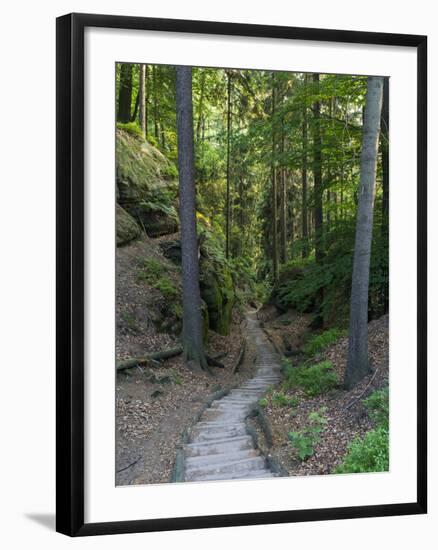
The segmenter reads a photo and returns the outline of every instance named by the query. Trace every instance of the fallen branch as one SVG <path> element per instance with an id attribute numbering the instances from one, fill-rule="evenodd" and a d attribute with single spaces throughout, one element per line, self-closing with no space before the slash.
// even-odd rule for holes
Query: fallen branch
<path id="1" fill-rule="evenodd" d="M 116 471 L 116 473 L 119 473 L 126 470 L 131 467 L 138 463 L 141 457 L 141 455 L 138 459 L 131 463 L 127 466 Z"/>
<path id="2" fill-rule="evenodd" d="M 245 353 L 246 349 L 246 341 L 244 340 L 241 346 L 241 348 L 239 354 L 235 363 L 233 367 L 232 372 L 234 374 L 237 372 L 238 368 L 241 364 L 244 358 Z"/>
<path id="3" fill-rule="evenodd" d="M 361 393 L 361 394 L 352 400 L 343 410 L 347 410 L 348 409 L 355 403 L 364 396 L 364 395 L 371 385 L 375 378 L 379 369 L 378 370 L 378 366 L 375 370 L 373 375 L 369 382 L 365 388 Z"/>
<path id="4" fill-rule="evenodd" d="M 164 360 L 178 355 L 182 353 L 183 349 L 181 346 L 180 346 L 166 350 L 152 353 L 142 357 L 128 359 L 123 361 L 118 362 L 117 367 L 117 372 L 121 371 L 138 366 L 150 365 L 155 362 Z"/>

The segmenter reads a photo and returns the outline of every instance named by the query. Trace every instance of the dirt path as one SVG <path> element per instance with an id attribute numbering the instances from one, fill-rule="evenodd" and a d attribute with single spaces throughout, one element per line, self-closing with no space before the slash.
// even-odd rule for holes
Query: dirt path
<path id="1" fill-rule="evenodd" d="M 256 348 L 255 375 L 230 393 L 215 402 L 203 414 L 192 430 L 190 442 L 184 446 L 184 481 L 202 481 L 228 479 L 260 478 L 275 477 L 268 468 L 264 459 L 254 447 L 252 437 L 247 434 L 245 420 L 253 407 L 269 386 L 278 383 L 281 378 L 280 360 L 273 347 L 260 327 L 260 323 L 253 314 L 247 314 L 247 332 L 248 344 Z"/>

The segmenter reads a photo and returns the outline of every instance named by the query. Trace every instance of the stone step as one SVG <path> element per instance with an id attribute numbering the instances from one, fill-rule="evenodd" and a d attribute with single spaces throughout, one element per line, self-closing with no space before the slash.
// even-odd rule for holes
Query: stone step
<path id="1" fill-rule="evenodd" d="M 216 474 L 200 476 L 196 481 L 209 481 L 232 480 L 265 479 L 266 478 L 274 478 L 275 476 L 271 471 L 262 469 L 263 470 L 252 470 L 246 473 L 239 473 L 232 474 L 228 473 L 222 474 Z"/>
<path id="2" fill-rule="evenodd" d="M 247 449 L 253 450 L 253 444 L 251 436 L 243 436 L 241 437 L 237 437 L 230 439 L 223 439 L 211 441 L 206 441 L 199 443 L 186 444 L 184 447 L 185 457 L 193 457 L 211 455 L 244 450 Z"/>
<path id="3" fill-rule="evenodd" d="M 190 456 L 186 457 L 185 464 L 186 471 L 203 466 L 219 467 L 225 464 L 234 463 L 243 460 L 261 456 L 254 448 L 250 449 L 234 450 L 221 453 L 214 453 L 207 455 Z"/>
<path id="4" fill-rule="evenodd" d="M 199 479 L 199 477 L 203 475 L 226 474 L 245 474 L 252 470 L 261 470 L 265 469 L 265 464 L 263 458 L 259 457 L 253 457 L 241 460 L 231 461 L 225 463 L 209 465 L 209 464 L 193 466 L 186 463 L 185 472 L 185 476 L 187 480 Z"/>
<path id="5" fill-rule="evenodd" d="M 228 437 L 235 437 L 240 436 L 247 435 L 246 429 L 244 425 L 237 428 L 227 429 L 223 428 L 217 429 L 201 429 L 198 433 L 194 433 L 192 439 L 193 443 L 212 440 L 224 439 Z"/>

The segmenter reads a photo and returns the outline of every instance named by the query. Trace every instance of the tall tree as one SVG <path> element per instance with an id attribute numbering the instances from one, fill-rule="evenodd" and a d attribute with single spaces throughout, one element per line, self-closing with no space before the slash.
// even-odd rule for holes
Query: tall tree
<path id="1" fill-rule="evenodd" d="M 282 156 L 280 172 L 280 241 L 281 261 L 284 265 L 287 261 L 287 196 L 286 175 L 286 171 L 284 163 L 285 143 L 284 120 L 283 116 L 281 126 L 281 154 Z"/>
<path id="2" fill-rule="evenodd" d="M 308 247 L 308 220 L 307 197 L 307 188 L 308 184 L 307 179 L 307 125 L 308 127 L 307 118 L 307 107 L 305 103 L 303 108 L 302 119 L 302 161 L 301 165 L 302 185 L 302 238 L 303 242 L 302 251 L 302 257 L 307 258 L 309 252 Z M 307 73 L 304 77 L 305 92 L 307 90 L 308 78 Z M 307 98 L 305 97 L 305 102 Z"/>
<path id="3" fill-rule="evenodd" d="M 208 370 L 207 362 L 203 345 L 201 300 L 199 282 L 198 244 L 196 225 L 196 196 L 194 176 L 193 110 L 192 101 L 192 67 L 178 66 L 176 72 L 176 97 L 178 148 L 180 221 L 181 229 L 182 273 L 183 307 L 183 330 L 182 337 L 185 361 L 189 362 L 193 361 L 203 369 Z"/>
<path id="4" fill-rule="evenodd" d="M 323 255 L 323 212 L 322 199 L 323 195 L 322 176 L 322 151 L 321 128 L 320 117 L 321 119 L 321 108 L 319 99 L 320 87 L 320 75 L 316 73 L 312 75 L 315 88 L 315 100 L 313 104 L 313 163 L 314 185 L 314 212 L 315 234 L 315 256 L 317 263 L 321 262 Z"/>
<path id="5" fill-rule="evenodd" d="M 146 137 L 146 115 L 145 92 L 145 82 L 146 68 L 145 64 L 140 64 L 139 94 L 139 118 L 140 128 L 144 137 Z"/>
<path id="6" fill-rule="evenodd" d="M 388 227 L 389 203 L 389 77 L 384 77 L 381 121 L 381 133 L 380 140 L 381 144 L 382 166 L 382 234 L 386 234 Z"/>
<path id="7" fill-rule="evenodd" d="M 351 294 L 348 356 L 344 382 L 345 387 L 349 389 L 370 372 L 368 353 L 368 308 L 369 278 L 373 220 L 373 214 L 378 146 L 382 101 L 383 77 L 368 77 L 364 119 L 360 178 L 358 194 L 358 205 Z"/>
<path id="8" fill-rule="evenodd" d="M 123 63 L 125 64 L 121 64 L 120 73 L 119 99 L 118 104 L 118 109 L 117 120 L 123 123 L 129 123 L 131 119 L 132 84 L 132 64 Z"/>
<path id="9" fill-rule="evenodd" d="M 232 121 L 232 75 L 229 70 L 227 73 L 227 155 L 226 178 L 226 252 L 226 258 L 229 258 L 230 254 L 231 238 L 231 194 L 230 190 L 231 186 L 231 143 Z"/>
<path id="10" fill-rule="evenodd" d="M 278 274 L 279 270 L 278 263 L 278 237 L 277 220 L 278 216 L 277 195 L 277 179 L 276 136 L 276 123 L 275 119 L 276 113 L 276 85 L 274 72 L 272 72 L 271 80 L 272 86 L 272 111 L 271 115 L 272 137 L 272 215 L 272 236 L 273 242 L 272 249 L 273 275 L 274 281 L 278 281 Z"/>

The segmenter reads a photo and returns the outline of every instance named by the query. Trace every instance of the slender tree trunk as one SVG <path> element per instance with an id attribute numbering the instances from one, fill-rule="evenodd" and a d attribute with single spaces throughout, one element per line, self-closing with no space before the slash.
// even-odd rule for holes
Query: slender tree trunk
<path id="1" fill-rule="evenodd" d="M 135 103 L 134 106 L 134 110 L 131 116 L 130 121 L 130 122 L 134 122 L 136 121 L 139 108 L 139 99 L 140 97 L 139 90 L 136 95 Z"/>
<path id="2" fill-rule="evenodd" d="M 276 109 L 276 96 L 275 77 L 273 72 L 272 75 L 272 228 L 273 248 L 272 246 L 273 274 L 274 282 L 278 280 L 278 242 L 277 219 L 278 215 L 277 198 L 277 179 L 276 156 L 276 131 L 274 118 Z"/>
<path id="3" fill-rule="evenodd" d="M 381 144 L 382 180 L 382 208 L 381 237 L 388 240 L 389 234 L 389 77 L 384 78 L 381 123 L 381 135 L 380 140 Z M 383 296 L 383 311 L 386 312 L 389 310 L 389 290 L 388 285 L 384 285 Z M 387 271 L 388 262 L 383 262 L 382 272 Z"/>
<path id="4" fill-rule="evenodd" d="M 303 242 L 302 253 L 302 258 L 307 258 L 309 252 L 308 235 L 308 220 L 307 197 L 307 189 L 308 185 L 307 176 L 307 136 L 308 132 L 307 127 L 307 108 L 306 105 L 303 109 L 302 134 L 302 238 Z M 307 75 L 304 76 L 304 86 L 307 87 L 308 81 Z"/>
<path id="5" fill-rule="evenodd" d="M 140 68 L 139 91 L 139 116 L 140 128 L 144 137 L 146 137 L 146 116 L 145 93 L 145 73 L 146 67 L 144 64 L 140 64 Z"/>
<path id="6" fill-rule="evenodd" d="M 149 66 L 145 64 L 145 137 L 147 138 L 148 133 L 149 113 Z"/>
<path id="7" fill-rule="evenodd" d="M 381 122 L 381 137 L 382 173 L 382 235 L 386 234 L 388 229 L 389 215 L 389 77 L 384 78 L 383 91 L 383 96 Z"/>
<path id="8" fill-rule="evenodd" d="M 200 97 L 198 111 L 198 116 L 196 130 L 196 142 L 199 142 L 200 138 L 203 119 L 203 108 L 204 104 L 205 86 L 206 74 L 205 70 L 202 70 L 200 82 Z"/>
<path id="9" fill-rule="evenodd" d="M 158 68 L 153 64 L 153 106 L 154 128 L 154 136 L 157 142 L 159 141 L 159 123 L 158 102 L 158 87 L 157 78 Z"/>
<path id="10" fill-rule="evenodd" d="M 231 99 L 232 91 L 232 83 L 231 81 L 232 77 L 230 71 L 227 74 L 227 144 L 227 156 L 226 179 L 226 258 L 230 258 L 231 234 L 231 195 L 230 191 L 231 181 L 231 142 L 232 122 L 231 115 L 232 97 Z"/>
<path id="11" fill-rule="evenodd" d="M 280 170 L 280 235 L 281 257 L 281 261 L 283 264 L 287 262 L 287 211 L 286 213 L 287 199 L 286 174 L 284 164 L 285 137 L 284 130 L 284 120 L 282 120 L 281 148 L 282 158 L 282 166 Z"/>
<path id="12" fill-rule="evenodd" d="M 118 121 L 125 123 L 129 123 L 131 119 L 132 84 L 132 64 L 125 64 L 125 63 L 121 65 L 120 74 L 119 100 L 118 105 L 118 113 L 117 117 Z"/>
<path id="13" fill-rule="evenodd" d="M 368 77 L 361 158 L 361 167 L 354 256 L 350 310 L 349 345 L 344 384 L 347 389 L 351 389 L 354 385 L 370 372 L 368 356 L 368 304 L 369 278 L 373 220 L 373 214 L 378 146 L 382 100 L 383 77 Z"/>
<path id="14" fill-rule="evenodd" d="M 208 366 L 203 347 L 201 301 L 199 282 L 198 246 L 196 223 L 196 197 L 194 175 L 193 111 L 192 100 L 192 71 L 191 67 L 178 66 L 176 72 L 176 99 L 178 143 L 179 191 L 181 233 L 183 308 L 183 332 L 182 336 L 185 361 L 194 361 L 202 368 L 208 370 Z"/>
<path id="15" fill-rule="evenodd" d="M 313 161 L 314 183 L 314 194 L 315 204 L 314 209 L 315 231 L 315 258 L 319 264 L 323 258 L 323 214 L 322 197 L 323 193 L 322 182 L 322 146 L 321 139 L 320 116 L 320 101 L 316 100 L 313 105 L 314 120 L 313 143 Z M 316 73 L 313 76 L 313 80 L 316 86 L 317 93 L 319 93 L 319 89 L 320 75 Z"/>

